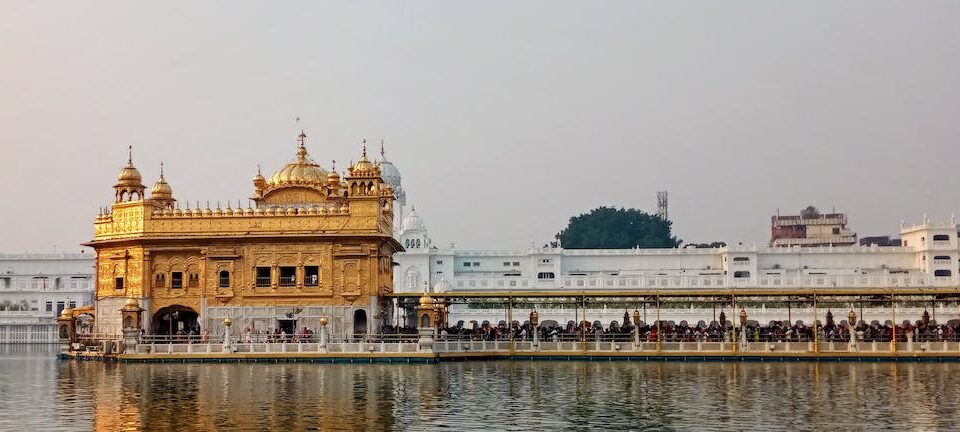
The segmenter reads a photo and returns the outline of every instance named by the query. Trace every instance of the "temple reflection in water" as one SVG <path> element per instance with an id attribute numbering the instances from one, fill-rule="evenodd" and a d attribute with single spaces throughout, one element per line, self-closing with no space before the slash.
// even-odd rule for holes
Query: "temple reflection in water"
<path id="1" fill-rule="evenodd" d="M 59 404 L 66 418 L 83 410 L 76 404 L 89 404 L 93 431 L 187 429 L 191 430 L 432 429 L 444 426 L 467 430 L 489 430 L 507 419 L 518 429 L 542 428 L 575 429 L 590 421 L 592 427 L 679 429 L 703 424 L 703 418 L 738 429 L 786 430 L 799 422 L 814 430 L 853 424 L 869 424 L 880 427 L 909 423 L 925 429 L 949 428 L 957 421 L 960 390 L 946 378 L 960 371 L 957 363 L 788 363 L 483 362 L 446 363 L 438 365 L 194 364 L 107 364 L 75 361 L 60 363 Z M 770 423 L 770 412 L 776 412 L 781 421 Z"/>

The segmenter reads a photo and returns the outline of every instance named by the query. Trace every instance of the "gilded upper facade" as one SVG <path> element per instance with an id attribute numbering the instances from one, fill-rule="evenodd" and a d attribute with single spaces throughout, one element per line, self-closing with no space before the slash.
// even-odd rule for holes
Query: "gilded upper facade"
<path id="1" fill-rule="evenodd" d="M 392 236 L 394 195 L 391 185 L 382 180 L 380 165 L 367 159 L 365 145 L 357 162 L 349 165 L 342 178 L 333 165 L 329 171 L 309 157 L 305 134 L 301 132 L 293 160 L 265 179 L 259 172 L 253 178 L 253 194 L 246 208 L 228 205 L 203 208 L 180 206 L 162 171 L 148 196 L 141 176 L 130 155 L 114 186 L 115 203 L 96 216 L 93 241 L 86 243 L 97 251 L 97 294 L 99 331 L 115 334 L 119 329 L 119 311 L 125 299 L 136 298 L 145 309 L 143 327 L 154 333 L 189 332 L 216 326 L 220 316 L 231 316 L 252 331 L 267 331 L 294 326 L 298 328 L 316 323 L 323 314 L 345 333 L 371 331 L 389 310 L 381 296 L 392 291 L 392 253 L 402 249 Z"/>

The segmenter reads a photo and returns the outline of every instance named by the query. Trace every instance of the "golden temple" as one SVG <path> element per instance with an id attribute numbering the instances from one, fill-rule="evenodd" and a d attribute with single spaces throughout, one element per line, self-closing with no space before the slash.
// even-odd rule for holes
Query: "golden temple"
<path id="1" fill-rule="evenodd" d="M 393 286 L 393 253 L 403 249 L 393 237 L 393 187 L 381 178 L 380 165 L 367 159 L 365 144 L 358 162 L 350 165 L 342 178 L 333 166 L 328 172 L 308 156 L 305 133 L 300 132 L 295 158 L 267 179 L 258 173 L 253 179 L 254 193 L 247 207 L 180 208 L 163 172 L 148 196 L 131 154 L 114 187 L 114 204 L 98 213 L 94 226 L 94 239 L 86 244 L 96 250 L 96 333 L 107 335 L 121 334 L 121 308 L 141 308 L 139 327 L 152 334 L 221 334 L 224 318 L 230 317 L 243 332 L 297 331 L 318 328 L 321 318 L 328 318 L 331 335 L 373 333 L 393 310 L 387 302 Z"/>

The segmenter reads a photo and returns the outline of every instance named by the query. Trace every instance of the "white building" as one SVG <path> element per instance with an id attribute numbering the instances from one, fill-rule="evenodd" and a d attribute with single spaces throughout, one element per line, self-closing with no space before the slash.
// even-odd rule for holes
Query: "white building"
<path id="1" fill-rule="evenodd" d="M 404 218 L 398 239 L 407 251 L 396 255 L 395 292 L 503 291 L 508 290 L 662 290 L 752 288 L 834 288 L 936 287 L 957 286 L 959 265 L 958 227 L 955 221 L 948 223 L 933 223 L 928 220 L 917 226 L 901 227 L 902 246 L 782 247 L 733 246 L 718 248 L 642 249 L 620 250 L 576 250 L 531 247 L 524 250 L 464 250 L 434 247 L 422 219 L 414 210 Z"/>
<path id="2" fill-rule="evenodd" d="M 381 142 L 380 158 L 376 161 L 381 170 L 381 177 L 384 181 L 392 186 L 395 201 L 393 206 L 394 226 L 394 235 L 398 235 L 404 215 L 403 211 L 406 204 L 406 194 L 402 186 L 402 177 L 398 169 L 393 163 L 386 159 L 383 143 Z"/>
<path id="3" fill-rule="evenodd" d="M 93 304 L 94 287 L 93 278 L 94 254 L 26 254 L 22 255 L 0 255 L 0 343 L 57 343 L 56 318 L 62 309 Z"/>

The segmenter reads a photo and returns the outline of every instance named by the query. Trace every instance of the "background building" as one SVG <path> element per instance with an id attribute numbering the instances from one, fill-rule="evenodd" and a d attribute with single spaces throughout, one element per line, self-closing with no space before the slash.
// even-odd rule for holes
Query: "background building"
<path id="1" fill-rule="evenodd" d="M 465 250 L 433 247 L 422 218 L 412 210 L 403 223 L 399 241 L 410 248 L 395 257 L 398 264 L 394 290 L 398 292 L 422 292 L 506 290 L 559 290 L 700 289 L 805 287 L 940 287 L 957 285 L 960 266 L 957 238 L 957 223 L 936 223 L 926 220 L 920 225 L 901 228 L 902 246 L 876 246 L 758 247 L 754 245 L 740 245 L 715 248 L 574 250 L 532 247 L 522 250 Z"/>
<path id="2" fill-rule="evenodd" d="M 0 255 L 0 343 L 57 343 L 56 318 L 63 309 L 93 304 L 93 276 L 94 254 L 76 254 L 44 254 Z"/>
<path id="3" fill-rule="evenodd" d="M 847 216 L 842 213 L 821 214 L 815 207 L 809 206 L 798 215 L 783 216 L 779 214 L 771 217 L 771 235 L 770 246 L 844 246 L 857 245 L 857 234 L 847 228 Z"/>
<path id="4" fill-rule="evenodd" d="M 957 222 L 935 223 L 925 219 L 920 225 L 901 228 L 902 246 L 803 246 L 777 247 L 740 245 L 711 248 L 576 250 L 534 247 L 520 250 L 463 250 L 452 247 L 434 247 L 422 218 L 412 210 L 403 221 L 400 240 L 408 249 L 396 255 L 395 292 L 543 292 L 638 291 L 724 291 L 734 288 L 775 289 L 796 289 L 817 288 L 836 292 L 845 289 L 940 287 L 956 287 L 959 280 L 960 256 Z M 502 309 L 484 309 L 455 305 L 449 308 L 449 322 L 507 319 Z M 606 322 L 622 318 L 624 310 L 604 308 L 581 311 L 586 316 Z M 541 318 L 565 321 L 577 313 L 575 305 L 568 308 L 540 309 Z M 703 318 L 703 311 L 674 311 L 663 319 Z M 757 318 L 788 315 L 789 311 L 771 309 L 754 311 Z M 414 322 L 398 312 L 399 324 Z M 797 311 L 798 316 L 809 318 L 809 311 Z M 652 320 L 644 309 L 644 322 Z M 866 311 L 871 316 L 882 316 L 873 311 Z"/>

